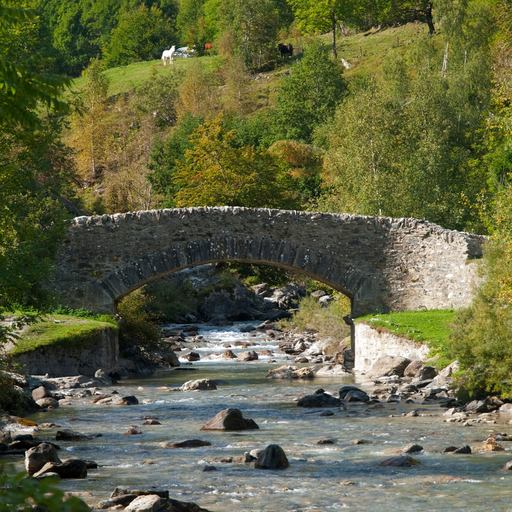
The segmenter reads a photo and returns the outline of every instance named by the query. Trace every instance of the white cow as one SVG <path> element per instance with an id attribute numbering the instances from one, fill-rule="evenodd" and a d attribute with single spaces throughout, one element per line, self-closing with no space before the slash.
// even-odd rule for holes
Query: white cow
<path id="1" fill-rule="evenodd" d="M 164 50 L 164 51 L 161 58 L 165 67 L 166 63 L 166 60 L 169 59 L 169 63 L 170 65 L 173 64 L 173 57 L 176 49 L 174 45 L 168 50 Z"/>

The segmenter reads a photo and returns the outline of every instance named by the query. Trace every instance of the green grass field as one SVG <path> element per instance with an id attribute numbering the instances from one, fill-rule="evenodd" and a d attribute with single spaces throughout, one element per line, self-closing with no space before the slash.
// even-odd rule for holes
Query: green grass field
<path id="1" fill-rule="evenodd" d="M 413 50 L 418 40 L 427 34 L 428 30 L 425 24 L 410 23 L 403 26 L 379 30 L 375 29 L 366 32 L 344 37 L 339 36 L 337 44 L 338 58 L 343 58 L 351 64 L 351 68 L 345 71 L 345 75 L 349 81 L 354 78 L 367 76 L 371 74 L 380 75 L 387 56 L 399 53 L 404 54 Z M 156 61 L 140 62 L 120 67 L 108 69 L 106 74 L 110 80 L 109 94 L 112 96 L 131 91 L 150 77 L 152 73 L 163 74 L 170 72 L 172 65 L 163 66 L 161 59 Z M 301 58 L 303 52 L 307 47 L 312 37 L 303 36 L 299 38 L 290 38 L 296 53 L 294 57 L 278 61 L 275 70 L 258 73 L 263 79 L 251 83 L 251 89 L 266 90 L 272 104 L 275 95 L 275 91 L 279 86 L 282 72 L 291 68 L 294 63 Z M 200 59 L 207 69 L 218 70 L 223 64 L 222 56 L 216 55 L 209 56 L 188 58 L 175 58 L 173 66 L 187 70 L 192 66 L 194 60 Z M 327 47 L 331 47 L 331 34 L 324 34 L 315 37 L 322 40 Z M 72 89 L 76 90 L 84 83 L 85 77 L 74 79 Z"/>
<path id="2" fill-rule="evenodd" d="M 42 346 L 60 344 L 67 345 L 82 346 L 88 343 L 107 328 L 112 328 L 117 329 L 117 325 L 113 317 L 106 315 L 94 319 L 88 318 L 79 318 L 67 315 L 54 314 L 43 317 L 43 320 L 34 324 L 24 331 L 10 352 L 14 356 L 33 351 Z"/>
<path id="3" fill-rule="evenodd" d="M 445 355 L 449 342 L 451 331 L 450 325 L 454 320 L 457 313 L 453 310 L 423 310 L 419 311 L 414 311 L 383 314 L 374 314 L 358 318 L 355 322 L 364 322 L 376 329 L 381 329 L 392 334 L 404 337 L 419 343 L 427 342 L 431 349 L 430 357 L 439 356 L 439 358 L 436 362 L 436 366 L 442 367 L 452 362 Z"/>

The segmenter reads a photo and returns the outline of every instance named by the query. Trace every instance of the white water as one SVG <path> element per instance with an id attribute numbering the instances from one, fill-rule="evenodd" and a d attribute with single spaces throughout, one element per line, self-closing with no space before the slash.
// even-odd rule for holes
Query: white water
<path id="1" fill-rule="evenodd" d="M 492 432 L 510 432 L 508 418 L 497 424 L 481 424 L 471 427 L 443 422 L 443 409 L 434 405 L 395 403 L 379 408 L 362 405 L 333 410 L 334 416 L 320 417 L 321 410 L 299 409 L 293 399 L 322 387 L 335 395 L 342 385 L 354 382 L 353 378 L 332 377 L 298 382 L 265 380 L 268 369 L 276 366 L 263 359 L 249 363 L 239 363 L 214 356 L 187 367 L 195 371 L 171 370 L 149 378 L 122 382 L 117 388 L 122 396 L 134 394 L 139 399 L 140 405 L 120 407 L 96 405 L 85 399 L 78 399 L 56 411 L 35 414 L 30 418 L 37 422 L 49 422 L 84 433 L 103 433 L 102 437 L 80 443 L 61 443 L 60 458 L 83 458 L 97 461 L 101 467 L 90 471 L 87 480 L 63 480 L 59 486 L 64 490 L 84 493 L 84 498 L 91 506 L 107 498 L 116 486 L 155 487 L 169 489 L 171 498 L 192 501 L 213 512 L 272 511 L 333 511 L 347 508 L 380 512 L 390 510 L 439 511 L 449 510 L 494 511 L 512 510 L 511 472 L 501 471 L 502 466 L 512 458 L 512 443 L 502 443 L 508 450 L 501 452 L 452 455 L 437 452 L 447 446 L 478 445 Z M 213 463 L 218 471 L 202 472 L 202 468 L 216 458 L 241 455 L 255 447 L 273 443 L 282 446 L 290 461 L 290 468 L 279 471 L 255 470 L 251 464 Z M 199 332 L 207 340 L 196 349 L 202 356 L 227 350 L 220 345 L 240 340 L 259 343 L 244 350 L 277 349 L 277 342 L 239 333 L 236 328 L 218 329 L 208 328 Z M 243 432 L 204 432 L 199 429 L 219 411 L 228 407 L 236 407 L 260 426 L 260 430 Z M 409 468 L 378 467 L 377 463 L 391 456 L 410 442 L 420 443 L 426 451 L 414 456 L 422 465 Z M 196 378 L 215 378 L 230 382 L 214 392 L 169 392 L 172 387 Z M 162 447 L 167 442 L 195 438 L 211 441 L 212 446 L 192 449 L 173 449 Z M 162 425 L 144 426 L 142 416 L 156 416 Z M 335 445 L 317 445 L 316 441 L 326 436 L 338 439 Z M 22 459 L 7 463 L 11 471 L 24 469 Z M 57 429 L 40 431 L 39 437 L 51 441 Z M 143 435 L 122 435 L 132 425 L 142 429 Z M 405 418 L 400 415 L 414 409 L 425 416 Z M 360 376 L 355 383 L 370 392 L 369 384 Z M 353 444 L 354 439 L 367 439 L 371 444 Z M 282 364 L 285 356 L 280 354 L 277 365 Z"/>

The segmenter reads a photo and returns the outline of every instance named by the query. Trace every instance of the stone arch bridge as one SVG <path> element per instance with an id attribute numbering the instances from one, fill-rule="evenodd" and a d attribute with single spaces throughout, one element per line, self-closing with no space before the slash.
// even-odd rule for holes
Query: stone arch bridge
<path id="1" fill-rule="evenodd" d="M 476 272 L 472 260 L 481 256 L 484 237 L 444 229 L 426 221 L 414 219 L 373 218 L 368 216 L 232 207 L 199 207 L 183 209 L 169 209 L 76 218 L 70 224 L 65 242 L 58 251 L 52 287 L 66 305 L 75 308 L 83 307 L 96 312 L 115 312 L 119 300 L 146 283 L 178 270 L 206 263 L 234 261 L 273 265 L 305 274 L 342 292 L 352 300 L 352 318 L 379 310 L 383 312 L 407 310 L 458 307 L 468 305 L 471 293 L 471 279 Z"/>

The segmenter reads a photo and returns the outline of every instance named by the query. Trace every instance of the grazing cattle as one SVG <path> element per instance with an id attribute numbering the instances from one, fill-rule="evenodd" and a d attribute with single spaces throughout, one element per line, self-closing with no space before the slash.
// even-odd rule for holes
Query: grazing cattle
<path id="1" fill-rule="evenodd" d="M 161 58 L 165 67 L 167 59 L 169 60 L 169 65 L 173 64 L 173 57 L 176 49 L 174 45 L 168 50 L 164 50 L 164 51 Z"/>
<path id="2" fill-rule="evenodd" d="M 293 56 L 293 47 L 291 43 L 285 44 L 280 44 L 282 43 L 278 44 L 278 50 L 282 57 L 284 57 L 287 55 Z"/>
<path id="3" fill-rule="evenodd" d="M 205 53 L 209 53 L 209 49 L 210 51 L 213 47 L 213 44 L 211 43 L 206 43 L 204 47 Z"/>

